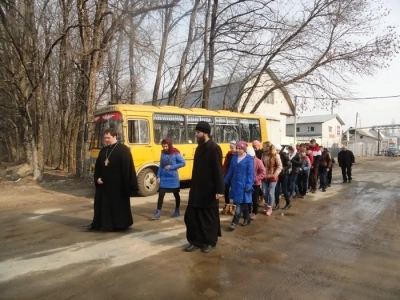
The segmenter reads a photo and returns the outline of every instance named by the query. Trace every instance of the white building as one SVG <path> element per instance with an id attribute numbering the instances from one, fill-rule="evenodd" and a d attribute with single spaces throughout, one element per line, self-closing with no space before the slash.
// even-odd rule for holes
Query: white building
<path id="1" fill-rule="evenodd" d="M 260 105 L 255 112 L 255 114 L 262 116 L 267 120 L 268 132 L 268 139 L 274 143 L 281 143 L 286 135 L 286 120 L 287 116 L 293 115 L 295 110 L 289 94 L 285 88 L 280 88 L 272 92 Z M 219 80 L 214 80 L 213 85 L 210 92 L 209 105 L 208 109 L 213 110 L 220 110 L 222 109 L 234 111 L 239 111 L 243 105 L 249 90 L 254 84 L 256 79 L 254 77 L 248 80 L 227 78 Z M 278 83 L 278 80 L 272 71 L 269 71 L 263 75 L 246 106 L 244 112 L 249 113 L 260 99 L 270 88 Z M 183 106 L 188 108 L 193 107 L 201 107 L 202 99 L 202 88 L 194 88 L 191 93 L 187 95 L 187 98 Z M 167 105 L 168 100 L 165 98 L 159 101 L 158 105 Z M 148 102 L 144 104 L 152 104 Z"/>
<path id="2" fill-rule="evenodd" d="M 297 143 L 303 143 L 308 142 L 312 139 L 315 139 L 317 143 L 321 145 L 329 148 L 333 145 L 337 145 L 341 143 L 342 137 L 342 127 L 344 123 L 340 117 L 336 114 L 331 114 L 327 115 L 307 116 L 301 116 L 297 117 L 296 124 L 296 139 Z M 287 135 L 291 141 L 291 143 L 294 143 L 294 117 L 288 117 L 286 121 L 286 131 Z"/>

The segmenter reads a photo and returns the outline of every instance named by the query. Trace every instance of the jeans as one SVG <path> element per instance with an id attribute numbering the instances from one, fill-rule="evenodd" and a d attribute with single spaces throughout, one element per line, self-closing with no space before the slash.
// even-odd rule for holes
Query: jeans
<path id="1" fill-rule="evenodd" d="M 275 188 L 277 184 L 277 182 L 271 182 L 263 181 L 262 183 L 262 187 L 264 199 L 266 204 L 269 206 L 273 206 L 275 199 Z"/>
<path id="2" fill-rule="evenodd" d="M 282 175 L 281 177 L 280 175 L 275 190 L 275 202 L 278 206 L 279 205 L 279 201 L 281 192 L 282 192 L 285 198 L 287 204 L 290 203 L 290 200 L 288 192 L 288 183 L 289 175 Z"/>
<path id="3" fill-rule="evenodd" d="M 306 194 L 308 186 L 308 173 L 307 171 L 303 172 L 305 171 L 299 173 L 299 192 L 301 196 L 307 195 Z"/>
<path id="4" fill-rule="evenodd" d="M 233 223 L 237 225 L 238 224 L 242 213 L 243 213 L 244 220 L 250 221 L 251 220 L 248 208 L 248 204 L 246 203 L 242 203 L 240 204 L 236 204 L 236 208 L 234 218 L 233 216 L 232 223 Z"/>
<path id="5" fill-rule="evenodd" d="M 319 170 L 320 186 L 323 188 L 321 189 L 326 189 L 327 187 L 327 167 L 320 167 Z"/>
<path id="6" fill-rule="evenodd" d="M 290 196 L 294 194 L 296 191 L 296 195 L 298 192 L 297 183 L 298 173 L 294 173 L 289 176 L 290 189 L 289 194 Z"/>

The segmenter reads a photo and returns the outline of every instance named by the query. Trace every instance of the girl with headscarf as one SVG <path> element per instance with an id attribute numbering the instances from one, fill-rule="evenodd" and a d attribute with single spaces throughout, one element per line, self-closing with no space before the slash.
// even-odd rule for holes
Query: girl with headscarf
<path id="1" fill-rule="evenodd" d="M 156 220 L 160 218 L 165 193 L 173 193 L 175 198 L 175 210 L 171 217 L 176 217 L 180 216 L 180 209 L 179 211 L 180 204 L 180 184 L 178 172 L 178 169 L 183 167 L 186 165 L 185 161 L 180 153 L 178 149 L 174 148 L 170 139 L 164 139 L 161 141 L 162 151 L 160 160 L 160 164 L 157 175 L 157 181 L 159 185 L 159 194 L 157 204 L 157 208 L 154 214 L 151 219 Z"/>

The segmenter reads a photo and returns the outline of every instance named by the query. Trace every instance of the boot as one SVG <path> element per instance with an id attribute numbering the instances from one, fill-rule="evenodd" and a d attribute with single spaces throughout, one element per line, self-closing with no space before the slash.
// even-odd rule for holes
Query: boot
<path id="1" fill-rule="evenodd" d="M 180 212 L 179 208 L 175 208 L 175 210 L 173 214 L 172 215 L 173 218 L 179 217 L 180 216 Z"/>
<path id="2" fill-rule="evenodd" d="M 279 203 L 275 203 L 274 208 L 273 206 L 273 210 L 276 210 L 280 209 Z"/>
<path id="3" fill-rule="evenodd" d="M 286 210 L 290 208 L 291 207 L 291 203 L 289 202 L 287 202 L 284 208 L 281 209 Z"/>
<path id="4" fill-rule="evenodd" d="M 161 210 L 156 210 L 154 214 L 151 218 L 153 220 L 158 220 L 160 218 L 161 214 Z"/>
<path id="5" fill-rule="evenodd" d="M 267 206 L 266 214 L 267 216 L 271 216 L 272 214 L 272 207 L 271 206 Z"/>

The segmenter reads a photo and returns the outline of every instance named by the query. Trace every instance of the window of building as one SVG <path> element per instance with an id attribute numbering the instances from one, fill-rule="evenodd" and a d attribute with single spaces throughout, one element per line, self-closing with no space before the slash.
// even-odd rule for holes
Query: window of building
<path id="1" fill-rule="evenodd" d="M 187 139 L 188 137 L 187 143 L 195 143 L 196 141 L 195 132 L 195 128 L 198 122 L 200 121 L 204 121 L 209 123 L 211 127 L 211 134 L 213 137 L 214 133 L 214 121 L 212 117 L 200 116 L 187 116 Z"/>
<path id="2" fill-rule="evenodd" d="M 267 97 L 265 100 L 265 103 L 268 104 L 274 104 L 274 92 L 271 92 Z"/>
<path id="3" fill-rule="evenodd" d="M 360 139 L 364 138 L 362 137 L 364 136 L 360 135 Z"/>
<path id="4" fill-rule="evenodd" d="M 165 138 L 171 139 L 173 144 L 181 144 L 186 143 L 186 135 L 185 124 L 183 115 L 161 114 L 153 114 L 154 134 L 154 142 L 158 144 Z"/>
<path id="5" fill-rule="evenodd" d="M 296 127 L 296 132 L 300 132 L 300 127 Z"/>
<path id="6" fill-rule="evenodd" d="M 328 126 L 328 129 L 329 133 L 332 133 L 333 128 L 331 127 L 333 126 Z"/>
<path id="7" fill-rule="evenodd" d="M 308 127 L 308 132 L 313 132 L 314 131 L 314 127 L 312 126 L 310 127 Z"/>
<path id="8" fill-rule="evenodd" d="M 340 136 L 341 132 L 341 127 L 339 126 L 337 126 L 337 136 Z"/>
<path id="9" fill-rule="evenodd" d="M 144 120 L 138 119 L 136 120 L 128 120 L 128 142 L 131 144 L 148 144 L 149 142 L 149 125 L 147 120 Z"/>
<path id="10" fill-rule="evenodd" d="M 218 118 L 215 118 L 216 127 L 216 131 L 215 138 L 216 142 L 224 143 L 228 143 L 233 140 L 239 141 L 239 123 L 237 118 L 222 118 L 216 117 Z"/>
<path id="11" fill-rule="evenodd" d="M 251 142 L 255 140 L 261 140 L 261 137 L 260 124 L 259 120 L 251 119 L 240 119 L 240 140 L 246 141 L 247 142 Z"/>

